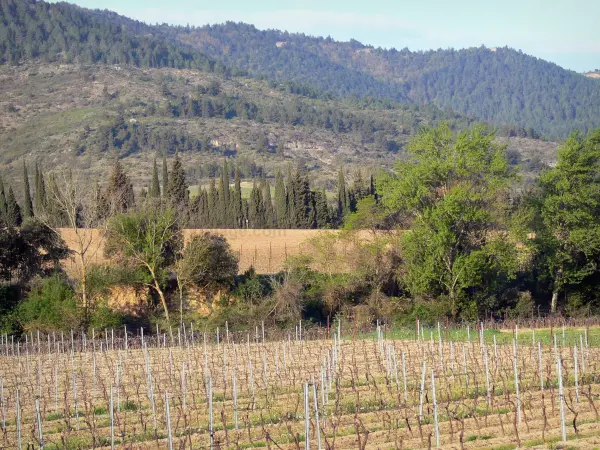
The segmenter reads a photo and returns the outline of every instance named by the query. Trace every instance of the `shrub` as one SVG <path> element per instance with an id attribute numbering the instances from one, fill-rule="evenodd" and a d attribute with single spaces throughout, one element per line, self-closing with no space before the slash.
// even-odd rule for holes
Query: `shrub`
<path id="1" fill-rule="evenodd" d="M 17 308 L 21 293 L 20 287 L 15 286 L 0 285 L 0 333 L 7 334 L 14 334 L 20 332 L 20 328 L 17 318 L 18 320 Z"/>
<path id="2" fill-rule="evenodd" d="M 18 308 L 18 314 L 19 320 L 24 330 L 39 329 L 44 331 L 77 329 L 81 326 L 83 318 L 83 312 L 77 303 L 73 289 L 63 274 L 57 273 L 49 277 L 41 280 L 31 291 Z"/>
<path id="3" fill-rule="evenodd" d="M 117 328 L 123 324 L 123 316 L 118 312 L 110 308 L 103 302 L 102 302 L 94 306 L 90 313 L 88 328 L 102 329 Z"/>

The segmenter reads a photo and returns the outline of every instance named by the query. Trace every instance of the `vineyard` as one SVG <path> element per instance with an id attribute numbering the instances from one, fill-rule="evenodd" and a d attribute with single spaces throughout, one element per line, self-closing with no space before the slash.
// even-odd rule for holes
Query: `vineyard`
<path id="1" fill-rule="evenodd" d="M 593 448 L 599 445 L 600 369 L 600 329 L 586 326 L 540 329 L 487 330 L 484 325 L 473 328 L 450 328 L 442 325 L 429 329 L 416 325 L 415 330 L 392 330 L 379 326 L 371 333 L 359 334 L 338 323 L 333 327 L 304 329 L 302 324 L 287 332 L 257 328 L 250 334 L 229 332 L 228 328 L 205 334 L 190 324 L 179 329 L 127 333 L 125 329 L 94 331 L 88 335 L 30 333 L 18 341 L 13 336 L 0 337 L 0 400 L 1 424 L 0 447 L 60 449 L 100 448 L 237 449 L 264 447 L 269 449 L 400 448 L 512 449 L 517 448 L 558 448 L 564 440 L 571 448 Z"/>

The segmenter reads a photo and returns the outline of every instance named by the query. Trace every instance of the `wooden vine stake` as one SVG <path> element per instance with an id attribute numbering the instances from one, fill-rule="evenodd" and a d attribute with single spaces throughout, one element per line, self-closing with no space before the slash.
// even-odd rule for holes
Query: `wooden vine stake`
<path id="1" fill-rule="evenodd" d="M 310 450 L 310 419 L 309 398 L 308 383 L 304 383 L 304 411 L 305 433 L 305 450 Z"/>
<path id="2" fill-rule="evenodd" d="M 562 375 L 562 362 L 560 356 L 557 355 L 557 372 L 558 376 L 559 398 L 560 413 L 561 431 L 562 441 L 566 442 L 567 438 L 566 429 L 565 419 L 564 398 L 564 393 Z"/>
<path id="3" fill-rule="evenodd" d="M 518 353 L 518 349 L 516 339 L 513 339 L 513 363 L 514 377 L 516 396 L 517 419 L 520 424 L 521 422 L 521 401 L 519 385 L 518 364 L 517 365 Z"/>
<path id="4" fill-rule="evenodd" d="M 317 440 L 318 450 L 322 450 L 321 437 L 321 430 L 319 416 L 318 401 L 316 384 L 315 384 L 313 380 L 312 386 L 313 390 L 314 404 L 315 417 L 316 427 Z"/>
<path id="5" fill-rule="evenodd" d="M 165 397 L 166 419 L 167 430 L 168 444 L 168 448 L 169 450 L 173 450 L 173 445 L 172 432 L 171 425 L 170 410 L 169 397 L 168 392 L 165 392 Z"/>
<path id="6" fill-rule="evenodd" d="M 39 447 L 40 449 L 44 449 L 43 431 L 42 426 L 42 421 L 40 407 L 39 398 L 36 398 L 35 401 L 36 419 L 38 431 L 38 439 Z M 38 335 L 38 340 L 39 338 L 39 333 Z"/>
<path id="7" fill-rule="evenodd" d="M 434 420 L 434 424 L 436 443 L 436 448 L 440 449 L 440 436 L 439 431 L 438 412 L 438 408 L 436 396 L 435 378 L 434 371 L 432 368 L 431 374 L 432 396 L 433 404 Z"/>
<path id="8" fill-rule="evenodd" d="M 20 392 L 18 388 L 16 391 L 16 420 L 17 442 L 17 447 L 19 450 L 22 448 L 21 429 L 21 413 L 20 396 Z"/>
<path id="9" fill-rule="evenodd" d="M 209 424 L 210 446 L 210 450 L 213 450 L 214 446 L 214 429 L 213 406 L 213 399 L 212 382 L 212 378 L 208 378 L 208 393 L 209 415 Z"/>
<path id="10" fill-rule="evenodd" d="M 111 439 L 111 450 L 114 450 L 115 446 L 114 437 L 114 399 L 113 386 L 111 383 L 110 390 L 109 408 L 109 412 Z"/>

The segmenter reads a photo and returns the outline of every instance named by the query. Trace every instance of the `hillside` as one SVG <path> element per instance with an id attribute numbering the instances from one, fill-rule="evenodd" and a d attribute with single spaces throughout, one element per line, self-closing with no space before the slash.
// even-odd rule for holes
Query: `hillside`
<path id="1" fill-rule="evenodd" d="M 116 157 L 122 158 L 135 183 L 142 186 L 150 179 L 152 159 L 163 154 L 172 155 L 178 150 L 193 183 L 214 175 L 224 157 L 233 158 L 247 179 L 266 173 L 272 176 L 289 165 L 304 165 L 323 179 L 333 179 L 340 166 L 390 167 L 410 137 L 422 126 L 445 120 L 460 128 L 467 126 L 471 121 L 456 115 L 442 112 L 433 107 L 364 105 L 360 106 L 343 101 L 313 99 L 290 93 L 284 87 L 248 78 L 227 78 L 218 74 L 185 69 L 155 68 L 143 69 L 127 66 L 31 63 L 0 66 L 0 166 L 7 175 L 19 176 L 22 157 L 52 168 L 83 168 L 96 175 L 106 172 Z"/>
<path id="2" fill-rule="evenodd" d="M 306 84 L 284 80 L 280 82 L 247 76 L 247 72 L 225 64 L 188 44 L 175 44 L 173 34 L 183 30 L 172 27 L 153 27 L 104 11 L 91 11 L 64 3 L 52 4 L 19 0 L 0 0 L 0 61 L 0 172 L 11 183 L 20 183 L 22 159 L 54 170 L 81 169 L 88 171 L 92 181 L 102 179 L 116 157 L 121 158 L 137 189 L 148 185 L 154 157 L 179 152 L 191 184 L 201 184 L 217 174 L 224 158 L 232 158 L 246 180 L 261 175 L 274 176 L 279 169 L 300 165 L 311 170 L 316 187 L 331 188 L 339 167 L 345 166 L 350 174 L 357 167 L 373 172 L 390 167 L 403 153 L 403 147 L 420 128 L 446 121 L 455 129 L 463 129 L 475 120 L 432 105 L 402 104 L 395 101 L 337 96 Z M 528 177 L 534 176 L 541 168 L 553 162 L 556 144 L 528 138 L 532 133 L 522 128 L 509 126 L 499 129 L 513 162 L 522 164 Z"/>
<path id="3" fill-rule="evenodd" d="M 30 0 L 0 0 L 0 62 L 15 63 L 33 59 L 66 63 L 131 65 L 144 68 L 166 67 L 198 70 L 230 76 L 247 75 L 291 84 L 290 89 L 313 95 L 331 94 L 339 97 L 372 98 L 404 103 L 430 104 L 497 125 L 525 128 L 530 136 L 538 134 L 552 138 L 564 138 L 574 129 L 585 131 L 600 125 L 600 86 L 593 80 L 550 63 L 508 48 L 479 48 L 418 52 L 378 49 L 354 41 L 343 42 L 274 30 L 261 31 L 251 25 L 230 23 L 198 28 L 147 25 L 107 11 L 91 11 L 65 3 L 52 4 Z"/>
<path id="4" fill-rule="evenodd" d="M 209 26 L 195 29 L 162 27 L 162 31 L 183 43 L 199 49 L 206 54 L 256 74 L 271 74 L 278 79 L 291 79 L 306 82 L 341 95 L 372 96 L 426 104 L 430 103 L 498 125 L 515 124 L 554 138 L 565 136 L 575 129 L 585 131 L 600 125 L 600 86 L 592 80 L 548 62 L 509 48 L 478 48 L 413 52 L 407 49 L 397 50 L 385 50 L 364 45 L 356 41 L 337 42 L 329 38 L 320 38 L 271 30 L 261 31 L 250 25 L 228 23 L 223 25 Z"/>

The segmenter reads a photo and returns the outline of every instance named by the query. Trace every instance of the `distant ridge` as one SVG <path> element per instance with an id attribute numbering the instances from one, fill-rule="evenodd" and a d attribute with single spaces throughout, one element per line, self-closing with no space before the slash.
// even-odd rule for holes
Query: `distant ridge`
<path id="1" fill-rule="evenodd" d="M 600 84 L 593 79 L 506 47 L 418 51 L 374 48 L 353 40 L 349 42 L 272 30 L 260 30 L 251 25 L 231 22 L 204 27 L 154 26 L 130 19 L 109 11 L 89 10 L 66 3 L 48 3 L 31 0 L 0 0 L 0 62 L 12 63 L 35 58 L 57 61 L 102 64 L 130 64 L 142 67 L 164 67 L 187 68 L 233 75 L 247 74 L 280 82 L 296 82 L 342 97 L 371 98 L 406 103 L 430 104 L 497 125 L 517 125 L 550 138 L 563 138 L 576 129 L 585 132 L 600 125 Z"/>

